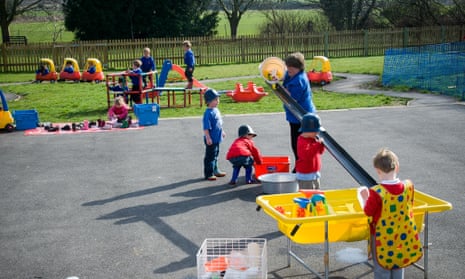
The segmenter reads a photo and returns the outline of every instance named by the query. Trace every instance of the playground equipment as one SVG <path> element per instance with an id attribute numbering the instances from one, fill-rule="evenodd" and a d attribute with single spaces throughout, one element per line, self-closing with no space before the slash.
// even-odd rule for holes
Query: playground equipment
<path id="1" fill-rule="evenodd" d="M 85 81 L 94 81 L 97 83 L 104 80 L 104 75 L 101 62 L 98 59 L 94 58 L 88 58 L 84 67 L 82 75 L 82 80 Z"/>
<path id="2" fill-rule="evenodd" d="M 330 62 L 328 58 L 324 56 L 314 56 L 312 62 L 311 66 L 311 70 L 307 73 L 308 78 L 310 82 L 319 84 L 323 85 L 331 82 L 333 78 L 331 70 Z"/>
<path id="3" fill-rule="evenodd" d="M 116 96 L 121 94 L 126 96 L 135 95 L 140 95 L 140 104 L 145 97 L 147 104 L 150 97 L 153 104 L 156 97 L 157 103 L 159 103 L 159 94 L 156 90 L 155 84 L 153 79 L 155 72 L 149 72 L 140 74 L 136 74 L 125 72 L 119 72 L 121 73 L 107 74 L 106 77 L 106 82 L 107 100 L 108 108 L 111 108 L 112 99 L 110 95 Z M 132 84 L 130 84 L 130 77 L 135 77 L 135 76 L 139 78 L 139 84 L 144 84 L 143 77 L 146 77 L 146 83 L 144 87 L 139 90 L 132 90 Z M 115 88 L 118 84 L 121 80 L 120 89 Z"/>
<path id="4" fill-rule="evenodd" d="M 165 83 L 168 78 L 169 71 L 173 70 L 174 71 L 180 74 L 183 79 L 186 80 L 185 72 L 183 68 L 178 65 L 174 64 L 169 60 L 164 60 L 160 74 L 160 75 L 157 82 L 157 86 L 160 87 L 164 87 Z M 197 79 L 193 78 L 193 84 L 195 87 L 202 88 L 208 88 L 204 84 L 200 83 Z"/>
<path id="5" fill-rule="evenodd" d="M 81 74 L 79 68 L 78 62 L 73 58 L 65 58 L 59 76 L 59 80 L 69 80 L 79 82 L 81 79 Z M 73 67 L 74 71 L 71 73 L 65 71 L 65 68 L 68 62 L 70 62 Z"/>
<path id="6" fill-rule="evenodd" d="M 49 81 L 53 83 L 54 82 L 58 79 L 58 74 L 57 74 L 53 60 L 47 58 L 43 58 L 41 59 L 40 60 L 40 65 L 47 68 L 48 69 L 48 73 L 44 74 L 40 72 L 36 72 L 35 80 L 36 82 Z"/>
<path id="7" fill-rule="evenodd" d="M 0 129 L 4 129 L 9 132 L 12 132 L 15 128 L 14 123 L 14 119 L 10 111 L 9 110 L 5 95 L 4 94 L 2 90 L 0 90 L 1 107 L 0 108 Z"/>
<path id="8" fill-rule="evenodd" d="M 263 87 L 257 87 L 255 83 L 249 81 L 247 87 L 245 89 L 241 83 L 236 83 L 236 87 L 234 91 L 230 91 L 226 93 L 227 96 L 232 98 L 234 101 L 239 102 L 254 102 L 258 101 L 263 97 L 268 95 L 268 93 L 264 91 Z"/>

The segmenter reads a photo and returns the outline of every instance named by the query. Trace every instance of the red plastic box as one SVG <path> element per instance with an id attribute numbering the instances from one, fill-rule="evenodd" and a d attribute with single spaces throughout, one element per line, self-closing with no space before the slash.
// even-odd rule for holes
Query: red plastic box
<path id="1" fill-rule="evenodd" d="M 289 172 L 290 170 L 290 160 L 289 156 L 263 156 L 262 159 L 262 165 L 254 164 L 255 171 L 255 175 L 257 178 L 261 175 L 270 173 L 281 172 Z"/>

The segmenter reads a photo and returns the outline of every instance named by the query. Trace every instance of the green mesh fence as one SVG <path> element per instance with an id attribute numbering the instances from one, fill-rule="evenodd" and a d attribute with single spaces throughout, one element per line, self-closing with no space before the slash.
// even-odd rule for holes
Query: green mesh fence
<path id="1" fill-rule="evenodd" d="M 386 86 L 394 86 L 398 85 L 418 89 L 422 89 L 447 95 L 460 97 L 464 100 L 465 88 L 465 42 L 451 43 L 404 48 L 389 49 L 385 51 L 383 75 L 382 76 L 382 83 Z"/>

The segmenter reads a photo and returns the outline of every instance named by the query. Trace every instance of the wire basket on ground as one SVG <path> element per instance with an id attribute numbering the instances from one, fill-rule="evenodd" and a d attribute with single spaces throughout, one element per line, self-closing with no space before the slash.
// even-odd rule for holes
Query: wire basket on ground
<path id="1" fill-rule="evenodd" d="M 234 278 L 253 279 L 267 279 L 267 264 L 266 239 L 258 238 L 212 238 L 210 239 L 205 239 L 200 248 L 197 254 L 197 270 L 199 279 L 210 279 L 219 278 L 230 279 Z"/>

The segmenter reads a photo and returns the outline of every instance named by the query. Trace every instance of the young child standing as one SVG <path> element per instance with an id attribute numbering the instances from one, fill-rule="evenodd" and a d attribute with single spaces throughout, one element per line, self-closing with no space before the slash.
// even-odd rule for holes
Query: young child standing
<path id="1" fill-rule="evenodd" d="M 227 174 L 219 170 L 218 165 L 219 146 L 225 135 L 222 126 L 223 123 L 220 111 L 217 107 L 219 103 L 219 94 L 211 88 L 205 91 L 204 96 L 207 107 L 203 115 L 203 120 L 204 142 L 206 147 L 204 161 L 204 173 L 205 179 L 212 181 L 216 180 L 219 177 L 223 177 Z"/>
<path id="2" fill-rule="evenodd" d="M 297 152 L 298 158 L 296 162 L 296 176 L 300 189 L 320 189 L 320 182 L 321 156 L 325 150 L 323 140 L 317 137 L 321 126 L 320 118 L 315 114 L 309 113 L 304 115 L 302 120 L 300 129 L 298 130 L 302 133 L 298 136 L 297 143 Z"/>
<path id="3" fill-rule="evenodd" d="M 193 52 L 191 48 L 192 46 L 190 41 L 187 40 L 183 42 L 184 52 L 184 62 L 186 66 L 185 71 L 185 75 L 188 81 L 188 83 L 186 87 L 186 89 L 192 89 L 193 87 L 193 75 L 195 64 L 195 57 Z"/>
<path id="4" fill-rule="evenodd" d="M 147 73 L 151 71 L 155 71 L 156 67 L 155 61 L 151 55 L 151 51 L 150 48 L 146 47 L 143 51 L 143 55 L 140 60 L 142 64 L 141 65 L 141 69 L 143 73 Z M 146 85 L 146 81 L 147 77 L 145 74 L 143 77 L 144 88 Z"/>
<path id="5" fill-rule="evenodd" d="M 363 208 L 366 215 L 372 217 L 370 224 L 371 242 L 370 246 L 373 258 L 374 266 L 374 279 L 383 278 L 400 279 L 404 278 L 404 267 L 412 264 L 419 260 L 422 256 L 423 252 L 418 230 L 413 215 L 414 191 L 413 183 L 409 180 L 402 181 L 398 179 L 399 161 L 395 153 L 388 149 L 382 148 L 375 156 L 373 160 L 373 164 L 381 183 L 370 188 L 364 187 L 359 188 L 359 200 Z"/>
<path id="6" fill-rule="evenodd" d="M 131 81 L 132 85 L 132 91 L 140 91 L 142 90 L 142 86 L 140 82 L 140 75 L 142 72 L 141 67 L 140 69 L 142 62 L 139 60 L 133 60 L 132 70 L 128 70 L 127 73 L 132 74 L 129 77 Z M 139 104 L 141 101 L 141 94 L 131 94 L 131 100 L 135 103 Z"/>
<path id="7" fill-rule="evenodd" d="M 230 161 L 233 166 L 233 172 L 232 177 L 229 183 L 231 185 L 236 185 L 238 176 L 240 171 L 241 167 L 244 167 L 246 172 L 246 184 L 252 184 L 256 182 L 252 178 L 253 165 L 255 161 L 258 165 L 262 163 L 262 157 L 259 150 L 255 145 L 252 139 L 258 135 L 253 130 L 249 125 L 241 125 L 238 130 L 238 138 L 234 140 L 227 153 L 226 159 Z"/>

